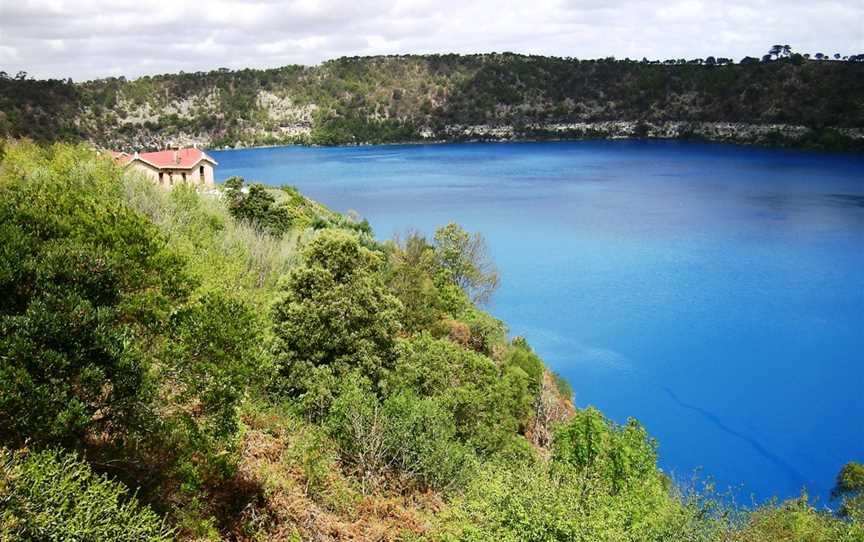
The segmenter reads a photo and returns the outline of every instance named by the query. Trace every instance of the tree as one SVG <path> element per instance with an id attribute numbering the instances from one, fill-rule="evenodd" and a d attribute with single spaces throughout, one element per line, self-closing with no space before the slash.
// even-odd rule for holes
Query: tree
<path id="1" fill-rule="evenodd" d="M 840 514 L 844 516 L 853 516 L 857 514 L 864 519 L 864 464 L 855 462 L 850 462 L 843 466 L 837 476 L 836 483 L 831 495 L 833 499 L 837 499 L 841 500 Z"/>
<path id="2" fill-rule="evenodd" d="M 825 57 L 824 53 L 818 52 L 814 55 L 817 60 L 823 60 Z"/>
<path id="3" fill-rule="evenodd" d="M 393 244 L 389 253 L 386 281 L 391 290 L 402 302 L 403 308 L 402 322 L 406 331 L 416 332 L 433 327 L 440 320 L 443 311 L 440 306 L 439 293 L 434 280 L 438 269 L 434 247 L 428 244 L 425 238 L 417 232 L 409 232 L 404 241 L 398 237 Z"/>
<path id="4" fill-rule="evenodd" d="M 610 482 L 615 491 L 656 475 L 656 443 L 648 437 L 647 432 L 636 420 L 630 419 L 623 427 L 607 419 L 596 408 L 588 408 L 577 412 L 571 420 L 555 432 L 553 439 L 554 460 L 574 466 L 579 469 L 597 473 Z"/>
<path id="5" fill-rule="evenodd" d="M 768 54 L 771 59 L 778 59 L 784 50 L 784 45 L 777 44 L 772 46 L 769 50 Z"/>
<path id="6" fill-rule="evenodd" d="M 269 193 L 264 185 L 256 183 L 244 188 L 244 179 L 240 177 L 232 177 L 225 182 L 225 193 L 230 214 L 236 219 L 247 222 L 258 229 L 279 237 L 289 230 L 292 224 L 292 217 L 286 208 L 277 204 L 274 196 Z"/>
<path id="7" fill-rule="evenodd" d="M 379 382 L 392 366 L 395 358 L 394 345 L 396 334 L 400 329 L 398 317 L 402 309 L 400 302 L 385 288 L 380 272 L 381 256 L 361 246 L 355 236 L 339 230 L 323 230 L 311 243 L 305 252 L 305 265 L 291 273 L 285 287 L 285 297 L 274 306 L 273 317 L 277 341 L 274 351 L 277 365 L 282 377 L 279 385 L 291 395 L 303 395 L 317 387 L 325 403 L 337 380 L 353 370 L 375 383 Z M 315 392 L 306 398 L 314 398 Z"/>
<path id="8" fill-rule="evenodd" d="M 841 57 L 840 53 L 835 53 L 834 55 L 834 59 L 837 60 L 839 60 Z"/>
<path id="9" fill-rule="evenodd" d="M 713 66 L 717 65 L 717 58 L 716 60 L 714 56 L 709 56 L 704 60 L 704 64 L 708 66 Z"/>
<path id="10" fill-rule="evenodd" d="M 435 251 L 439 266 L 449 274 L 449 279 L 463 290 L 476 303 L 486 303 L 499 285 L 499 276 L 496 268 L 488 257 L 485 239 L 479 233 L 469 234 L 456 223 L 450 223 L 435 232 Z"/>

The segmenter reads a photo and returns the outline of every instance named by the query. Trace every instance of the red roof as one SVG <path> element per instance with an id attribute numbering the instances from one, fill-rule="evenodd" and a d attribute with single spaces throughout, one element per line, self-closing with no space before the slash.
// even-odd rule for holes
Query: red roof
<path id="1" fill-rule="evenodd" d="M 163 169 L 191 169 L 202 160 L 206 160 L 216 165 L 216 162 L 199 149 L 195 148 L 184 148 L 176 150 L 163 150 L 154 152 L 138 153 L 131 155 L 124 153 L 113 153 L 114 157 L 120 164 L 125 165 L 133 161 L 137 158 L 158 168 Z"/>

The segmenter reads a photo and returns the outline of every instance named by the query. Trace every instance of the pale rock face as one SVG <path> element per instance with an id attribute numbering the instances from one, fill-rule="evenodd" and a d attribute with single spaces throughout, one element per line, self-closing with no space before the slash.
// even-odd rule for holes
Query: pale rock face
<path id="1" fill-rule="evenodd" d="M 717 141 L 731 141 L 759 143 L 776 134 L 792 139 L 801 138 L 812 130 L 808 127 L 797 125 L 775 124 L 757 124 L 722 122 L 699 122 L 677 121 L 651 122 L 625 121 L 601 121 L 597 122 L 551 123 L 527 125 L 527 128 L 549 135 L 559 134 L 563 139 L 589 133 L 598 136 L 613 139 L 639 137 L 662 138 L 676 138 L 689 135 Z M 485 139 L 509 139 L 520 136 L 511 125 L 456 125 L 446 126 L 444 137 L 453 137 Z M 864 138 L 864 129 L 841 129 L 841 133 L 854 138 Z"/>
<path id="2" fill-rule="evenodd" d="M 304 136 L 311 133 L 315 112 L 318 108 L 315 104 L 297 105 L 287 96 L 280 96 L 264 90 L 258 92 L 257 103 L 266 113 L 271 124 L 275 124 L 275 130 L 279 135 L 293 137 Z M 264 133 L 272 133 L 272 130 L 258 130 Z"/>

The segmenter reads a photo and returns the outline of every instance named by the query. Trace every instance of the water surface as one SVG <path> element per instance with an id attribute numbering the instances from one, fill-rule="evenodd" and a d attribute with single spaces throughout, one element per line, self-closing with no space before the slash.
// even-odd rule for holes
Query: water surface
<path id="1" fill-rule="evenodd" d="M 659 441 L 661 466 L 683 480 L 697 471 L 734 490 L 741 500 L 796 496 L 804 485 L 825 503 L 837 471 L 848 460 L 864 461 L 864 157 L 675 142 L 629 142 L 625 141 L 389 146 L 350 148 L 278 148 L 215 152 L 218 180 L 234 175 L 275 185 L 290 184 L 339 211 L 356 210 L 371 222 L 379 238 L 414 227 L 428 233 L 451 220 L 485 235 L 503 279 L 490 311 L 507 322 L 513 335 L 524 335 L 547 363 L 573 383 L 578 406 L 595 405 L 616 421 L 637 417 Z"/>

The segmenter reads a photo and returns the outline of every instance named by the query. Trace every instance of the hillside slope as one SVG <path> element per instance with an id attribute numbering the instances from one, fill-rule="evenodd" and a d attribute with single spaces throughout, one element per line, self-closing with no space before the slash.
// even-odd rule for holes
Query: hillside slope
<path id="1" fill-rule="evenodd" d="M 774 61 L 714 66 L 692 63 L 674 64 L 628 61 L 572 59 L 506 54 L 402 56 L 341 58 L 312 67 L 293 66 L 264 70 L 218 71 L 151 76 L 131 80 L 112 78 L 77 84 L 63 80 L 39 81 L 7 77 L 0 80 L 0 135 L 48 140 L 82 138 L 110 148 L 148 148 L 190 143 L 216 147 L 287 143 L 346 144 L 475 139 L 622 137 L 700 137 L 714 140 L 840 148 L 861 148 L 864 134 L 864 62 L 811 61 L 796 57 Z"/>

